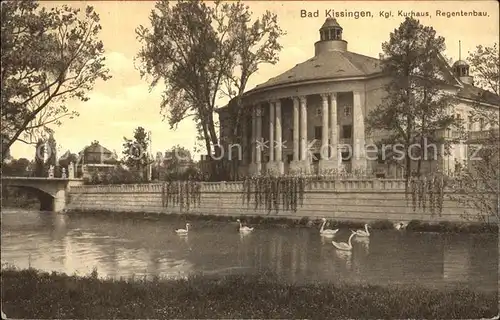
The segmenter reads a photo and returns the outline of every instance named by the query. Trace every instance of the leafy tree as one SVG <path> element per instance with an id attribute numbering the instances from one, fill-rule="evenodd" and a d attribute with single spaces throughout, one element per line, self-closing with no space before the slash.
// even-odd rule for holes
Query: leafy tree
<path id="1" fill-rule="evenodd" d="M 36 145 L 35 156 L 35 176 L 38 177 L 43 177 L 47 176 L 45 170 L 44 160 L 45 156 L 45 143 L 40 137 Z"/>
<path id="2" fill-rule="evenodd" d="M 190 151 L 187 149 L 179 145 L 176 145 L 170 149 L 165 152 L 165 156 L 162 162 L 162 164 L 166 167 L 171 169 L 175 169 L 178 168 L 179 164 L 184 163 L 190 163 L 192 162 L 191 155 Z"/>
<path id="3" fill-rule="evenodd" d="M 31 190 L 27 189 L 23 189 L 2 185 L 1 200 L 2 198 L 2 206 L 29 207 L 38 204 L 37 194 Z M 23 177 L 31 176 L 32 164 L 28 159 L 25 158 L 13 159 L 9 162 L 2 165 L 2 175 L 10 176 Z"/>
<path id="4" fill-rule="evenodd" d="M 159 165 L 157 169 L 160 180 L 170 179 L 171 180 L 181 179 L 185 176 L 185 172 L 192 168 L 194 165 L 192 160 L 190 151 L 182 146 L 176 145 L 171 148 L 165 152 L 164 156 L 158 159 Z"/>
<path id="5" fill-rule="evenodd" d="M 5 156 L 6 152 L 15 141 L 33 143 L 39 135 L 51 131 L 47 126 L 51 124 L 59 125 L 62 118 L 78 116 L 76 112 L 68 110 L 65 104 L 66 100 L 76 98 L 85 101 L 89 100 L 86 93 L 91 90 L 97 79 L 109 80 L 108 70 L 103 65 L 103 43 L 97 39 L 100 30 L 99 17 L 89 5 L 83 13 L 66 5 L 48 10 L 40 7 L 38 2 L 31 0 L 2 1 L 1 33 L 2 31 L 1 72 L 2 135 L 7 137 L 2 145 L 2 160 Z"/>
<path id="6" fill-rule="evenodd" d="M 14 159 L 9 163 L 4 164 L 2 168 L 2 174 L 4 174 L 8 176 L 29 176 L 29 170 L 31 166 L 31 164 L 29 160 L 25 158 L 22 158 L 18 159 Z"/>
<path id="7" fill-rule="evenodd" d="M 146 168 L 150 162 L 150 158 L 148 154 L 148 145 L 149 147 L 148 135 L 143 127 L 137 127 L 134 132 L 134 140 L 131 140 L 124 137 L 123 152 L 124 158 L 123 162 L 126 164 L 129 169 L 134 169 L 141 172 L 142 177 Z"/>
<path id="8" fill-rule="evenodd" d="M 470 115 L 473 122 L 484 121 L 490 130 L 478 132 L 471 132 L 469 140 L 477 146 L 469 146 L 469 157 L 467 165 L 462 168 L 450 185 L 450 197 L 471 210 L 465 210 L 463 217 L 468 220 L 473 220 L 494 223 L 496 222 L 500 231 L 500 204 L 499 193 L 500 179 L 499 112 L 500 103 L 499 78 L 500 65 L 498 44 L 496 43 L 489 47 L 477 46 L 476 50 L 470 54 L 467 59 L 470 65 L 475 84 L 485 90 L 476 90 L 475 102 Z M 500 238 L 497 247 L 498 262 L 500 266 Z M 490 104 L 496 100 L 495 106 L 489 107 L 485 103 Z M 500 311 L 500 291 L 498 297 L 498 307 Z M 479 159 L 471 157 L 474 152 Z M 500 268 L 498 273 L 500 286 Z M 475 152 L 478 147 L 480 152 Z"/>
<path id="9" fill-rule="evenodd" d="M 467 166 L 462 167 L 457 179 L 452 186 L 453 190 L 452 197 L 466 206 L 472 208 L 477 214 L 472 216 L 470 212 L 465 212 L 464 216 L 469 219 L 500 222 L 499 211 L 499 198 L 498 200 L 500 177 L 499 161 L 500 157 L 499 134 L 499 109 L 500 105 L 499 86 L 499 54 L 497 43 L 490 47 L 477 46 L 476 50 L 470 54 L 467 60 L 470 64 L 471 72 L 474 76 L 474 82 L 484 90 L 477 90 L 475 101 L 470 115 L 473 122 L 483 121 L 488 130 L 470 133 L 470 140 L 477 146 L 469 146 L 469 156 L 475 155 L 469 159 Z M 497 107 L 489 107 L 483 103 L 490 103 L 496 100 Z"/>
<path id="10" fill-rule="evenodd" d="M 120 166 L 117 166 L 112 169 L 108 171 L 100 173 L 95 171 L 91 173 L 90 177 L 86 177 L 84 180 L 84 183 L 93 185 L 100 184 L 108 185 L 109 184 L 130 184 L 143 182 L 142 175 L 135 171 L 131 171 L 124 168 Z"/>
<path id="11" fill-rule="evenodd" d="M 390 77 L 385 87 L 387 95 L 383 98 L 382 103 L 369 113 L 367 119 L 367 127 L 369 131 L 380 130 L 387 133 L 385 138 L 377 143 L 393 145 L 398 144 L 403 146 L 404 158 L 406 169 L 406 189 L 412 172 L 411 159 L 418 157 L 417 175 L 420 174 L 425 142 L 449 146 L 451 141 L 443 136 L 442 132 L 451 127 L 460 128 L 460 124 L 453 114 L 448 112 L 455 102 L 454 97 L 442 91 L 445 85 L 444 76 L 441 71 L 443 67 L 441 52 L 445 49 L 444 38 L 437 36 L 434 28 L 421 25 L 418 20 L 408 18 L 390 35 L 390 39 L 382 45 L 384 56 L 381 63 L 383 71 Z M 420 145 L 420 150 L 410 147 L 414 144 Z"/>
<path id="12" fill-rule="evenodd" d="M 481 45 L 477 46 L 475 51 L 470 54 L 467 60 L 471 68 L 471 73 L 474 77 L 475 81 L 475 85 L 500 96 L 500 64 L 498 43 L 494 43 L 491 47 L 485 47 Z"/>
<path id="13" fill-rule="evenodd" d="M 160 107 L 163 115 L 167 117 L 172 128 L 185 118 L 194 117 L 198 129 L 198 133 L 204 140 L 207 154 L 219 153 L 219 142 L 214 114 L 218 98 L 224 97 L 229 98 L 241 97 L 251 76 L 258 70 L 259 65 L 266 63 L 275 64 L 278 60 L 277 54 L 281 48 L 277 40 L 283 33 L 277 24 L 277 16 L 269 11 L 251 23 L 251 13 L 248 6 L 243 5 L 240 1 L 223 3 L 216 0 L 213 6 L 207 6 L 203 1 L 178 1 L 172 7 L 168 1 L 158 1 L 150 17 L 152 30 L 139 26 L 136 31 L 143 47 L 138 54 L 141 76 L 152 76 L 151 86 L 156 86 L 161 79 L 165 85 L 164 97 Z M 237 99 L 234 129 L 238 133 L 239 124 L 243 114 L 241 100 Z"/>
<path id="14" fill-rule="evenodd" d="M 64 168 L 66 172 L 67 177 L 69 174 L 68 168 L 70 163 L 72 163 L 76 166 L 78 163 L 79 158 L 77 154 L 72 153 L 69 151 L 68 151 L 60 157 L 58 161 L 59 166 L 61 169 L 61 173 L 63 168 Z M 76 168 L 77 167 L 73 168 L 76 169 Z M 75 174 L 76 176 L 76 171 Z"/>
<path id="15" fill-rule="evenodd" d="M 77 164 L 78 160 L 78 155 L 74 153 L 69 152 L 67 152 L 61 156 L 61 157 L 58 162 L 58 164 L 62 167 L 66 167 L 72 162 L 73 164 Z"/>

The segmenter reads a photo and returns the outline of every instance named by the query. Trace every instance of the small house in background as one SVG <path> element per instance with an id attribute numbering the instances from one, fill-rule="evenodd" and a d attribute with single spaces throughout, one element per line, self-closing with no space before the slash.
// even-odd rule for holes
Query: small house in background
<path id="1" fill-rule="evenodd" d="M 120 163 L 116 154 L 108 149 L 101 145 L 100 145 L 98 141 L 95 141 L 78 153 L 78 161 L 75 168 L 76 170 L 76 176 L 81 178 L 90 177 L 93 172 L 103 173 L 107 171 L 115 168 Z"/>

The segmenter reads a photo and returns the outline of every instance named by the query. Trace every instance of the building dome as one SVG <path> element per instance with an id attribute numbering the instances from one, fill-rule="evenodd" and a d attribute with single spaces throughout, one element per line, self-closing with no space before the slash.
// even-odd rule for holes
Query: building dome
<path id="1" fill-rule="evenodd" d="M 269 90 L 284 85 L 298 84 L 308 82 L 343 79 L 349 78 L 370 77 L 382 73 L 379 59 L 347 51 L 347 42 L 342 39 L 342 28 L 336 20 L 332 18 L 327 18 L 319 30 L 320 32 L 320 40 L 315 43 L 315 56 L 301 63 L 281 74 L 263 83 L 258 85 L 246 94 L 250 94 L 255 92 Z"/>
<path id="2" fill-rule="evenodd" d="M 454 75 L 463 83 L 473 85 L 473 79 L 469 74 L 469 64 L 465 61 L 460 59 L 454 63 L 452 67 Z"/>
<path id="3" fill-rule="evenodd" d="M 453 65 L 454 68 L 458 66 L 462 66 L 469 67 L 468 63 L 466 61 L 462 60 L 457 60 L 459 61 L 456 61 Z"/>

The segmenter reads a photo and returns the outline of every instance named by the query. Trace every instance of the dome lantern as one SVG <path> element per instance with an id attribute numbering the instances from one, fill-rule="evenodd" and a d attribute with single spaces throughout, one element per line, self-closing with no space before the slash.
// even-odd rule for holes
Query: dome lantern
<path id="1" fill-rule="evenodd" d="M 339 25 L 336 19 L 332 18 L 327 18 L 322 26 L 319 30 L 320 36 L 320 40 L 315 43 L 315 55 L 330 51 L 347 51 L 347 41 L 342 39 L 343 28 Z"/>
<path id="2" fill-rule="evenodd" d="M 464 83 L 468 84 L 473 85 L 473 80 L 472 76 L 469 75 L 469 65 L 466 61 L 462 60 L 461 59 L 461 41 L 459 41 L 459 60 L 454 63 L 452 67 L 453 73 L 458 79 Z"/>
<path id="3" fill-rule="evenodd" d="M 320 41 L 337 40 L 342 40 L 342 33 L 343 29 L 342 28 L 335 19 L 331 18 L 327 18 L 325 22 L 319 31 L 320 31 Z"/>

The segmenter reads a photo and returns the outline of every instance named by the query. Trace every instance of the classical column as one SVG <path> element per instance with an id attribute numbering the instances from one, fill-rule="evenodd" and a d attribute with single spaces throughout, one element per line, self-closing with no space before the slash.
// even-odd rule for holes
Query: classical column
<path id="1" fill-rule="evenodd" d="M 296 97 L 293 97 L 293 150 L 293 160 L 298 162 L 299 158 L 299 104 L 300 100 Z"/>
<path id="2" fill-rule="evenodd" d="M 353 147 L 352 170 L 366 170 L 365 144 L 365 136 L 364 113 L 364 92 L 357 91 L 353 93 L 353 130 Z"/>
<path id="3" fill-rule="evenodd" d="M 252 119 L 251 124 L 252 122 L 251 135 L 251 139 L 250 143 L 252 156 L 251 159 L 251 164 L 255 164 L 256 160 L 256 149 L 257 145 L 256 142 L 257 138 L 256 131 L 256 109 L 255 106 L 252 110 Z"/>
<path id="4" fill-rule="evenodd" d="M 276 135 L 275 133 L 276 145 L 275 150 L 276 154 L 275 159 L 278 163 L 282 161 L 282 119 L 281 106 L 281 102 L 282 101 L 278 100 L 275 103 L 275 112 L 276 120 L 275 125 Z"/>
<path id="5" fill-rule="evenodd" d="M 331 101 L 330 108 L 330 124 L 329 128 L 330 132 L 330 140 L 329 142 L 331 147 L 329 149 L 331 150 L 330 159 L 334 163 L 336 163 L 338 168 L 338 143 L 337 120 L 337 93 L 331 93 L 330 96 Z"/>
<path id="6" fill-rule="evenodd" d="M 274 142 L 275 140 L 274 135 L 275 125 L 274 127 L 275 113 L 275 102 L 270 100 L 269 105 L 269 155 L 269 161 L 270 163 L 274 162 Z"/>
<path id="7" fill-rule="evenodd" d="M 262 141 L 262 108 L 260 104 L 258 104 L 256 108 L 256 140 L 261 141 Z M 263 145 L 257 145 L 256 152 L 256 157 L 255 161 L 257 165 L 257 172 L 260 173 L 262 147 L 262 146 Z"/>
<path id="8" fill-rule="evenodd" d="M 322 130 L 321 153 L 321 159 L 323 160 L 327 160 L 328 158 L 329 149 L 328 142 L 328 122 L 329 118 L 328 109 L 328 102 L 329 94 L 321 94 L 322 102 Z"/>
<path id="9" fill-rule="evenodd" d="M 307 100 L 306 96 L 301 96 L 299 97 L 300 101 L 300 108 L 301 114 L 300 125 L 300 129 L 301 151 L 301 156 L 299 160 L 304 161 L 308 160 L 307 155 L 308 157 L 307 150 L 307 108 L 306 110 L 307 104 Z"/>

